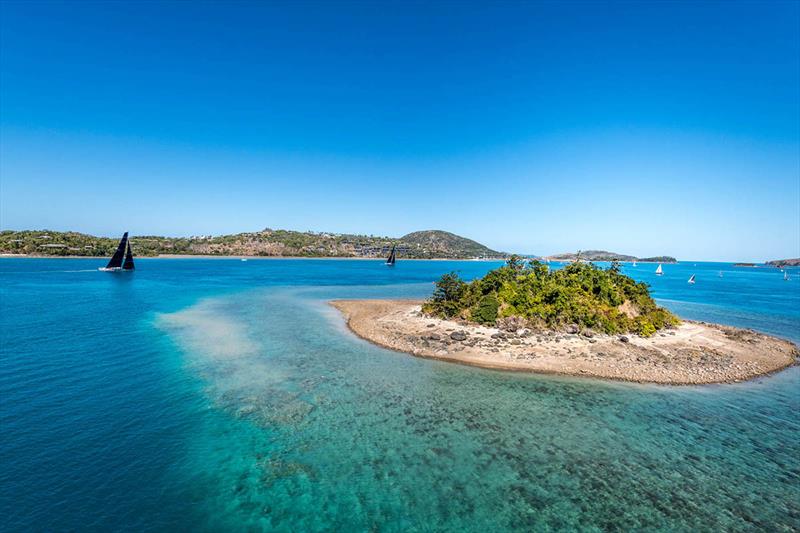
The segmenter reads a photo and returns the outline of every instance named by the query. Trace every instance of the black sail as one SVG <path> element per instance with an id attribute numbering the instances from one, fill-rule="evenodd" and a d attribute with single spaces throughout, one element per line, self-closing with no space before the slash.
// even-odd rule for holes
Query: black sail
<path id="1" fill-rule="evenodd" d="M 396 246 L 393 245 L 392 249 L 386 263 L 389 265 L 394 265 L 396 261 Z"/>
<path id="2" fill-rule="evenodd" d="M 134 270 L 134 265 L 133 256 L 130 244 L 130 241 L 128 241 L 127 246 L 127 250 L 124 263 L 122 267 L 123 270 Z"/>
<path id="3" fill-rule="evenodd" d="M 128 232 L 125 232 L 121 239 L 117 249 L 109 262 L 106 267 L 110 269 L 113 268 L 120 268 L 122 264 L 125 253 L 126 248 L 128 241 Z"/>

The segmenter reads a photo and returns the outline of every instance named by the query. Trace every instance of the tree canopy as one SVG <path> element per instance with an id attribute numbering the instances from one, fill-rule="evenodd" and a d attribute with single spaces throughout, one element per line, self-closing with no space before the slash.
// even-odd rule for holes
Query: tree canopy
<path id="1" fill-rule="evenodd" d="M 488 273 L 482 278 L 467 283 L 454 272 L 446 274 L 437 282 L 433 296 L 423 305 L 423 312 L 445 318 L 457 317 L 478 323 L 491 324 L 504 317 L 521 317 L 534 329 L 554 329 L 573 324 L 610 334 L 619 333 L 634 333 L 648 337 L 658 330 L 679 324 L 677 317 L 665 309 L 658 306 L 650 295 L 648 285 L 622 274 L 618 264 L 614 263 L 606 270 L 591 263 L 575 262 L 557 270 L 552 270 L 546 265 L 537 261 L 525 262 L 513 256 L 504 266 Z"/>

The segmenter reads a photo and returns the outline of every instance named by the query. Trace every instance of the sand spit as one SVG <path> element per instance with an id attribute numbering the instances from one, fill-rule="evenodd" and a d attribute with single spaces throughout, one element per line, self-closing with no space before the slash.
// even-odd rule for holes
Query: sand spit
<path id="1" fill-rule="evenodd" d="M 737 382 L 774 372 L 796 363 L 800 352 L 792 342 L 751 331 L 713 324 L 686 321 L 676 329 L 660 332 L 649 338 L 628 335 L 574 334 L 555 332 L 540 333 L 523 330 L 516 332 L 504 332 L 494 328 L 426 317 L 420 311 L 420 301 L 400 300 L 337 300 L 330 303 L 344 314 L 350 329 L 359 336 L 378 345 L 418 356 L 488 368 L 592 377 L 636 382 L 681 385 Z"/>

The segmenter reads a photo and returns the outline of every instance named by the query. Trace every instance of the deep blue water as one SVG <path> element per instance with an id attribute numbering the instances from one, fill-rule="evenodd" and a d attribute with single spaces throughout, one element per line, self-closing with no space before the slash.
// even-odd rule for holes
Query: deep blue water
<path id="1" fill-rule="evenodd" d="M 375 261 L 270 260 L 140 260 L 134 274 L 98 273 L 99 260 L 1 259 L 0 270 L 0 530 L 209 530 L 347 531 L 666 530 L 797 531 L 800 527 L 800 376 L 798 367 L 742 384 L 698 387 L 665 387 L 497 372 L 419 359 L 377 348 L 348 334 L 340 317 L 324 303 L 330 298 L 427 296 L 440 273 L 457 269 L 467 278 L 485 274 L 495 263 L 402 261 L 392 270 Z M 650 283 L 658 300 L 682 316 L 755 328 L 800 342 L 800 270 L 786 283 L 778 270 L 733 268 L 730 264 L 686 263 L 666 266 L 663 278 L 654 276 L 655 265 L 625 266 L 627 273 Z M 697 285 L 685 283 L 696 272 Z"/>

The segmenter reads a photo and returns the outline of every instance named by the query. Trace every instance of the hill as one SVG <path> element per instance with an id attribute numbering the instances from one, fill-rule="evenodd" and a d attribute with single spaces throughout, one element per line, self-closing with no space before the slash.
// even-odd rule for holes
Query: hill
<path id="1" fill-rule="evenodd" d="M 563 253 L 547 257 L 547 259 L 557 261 L 573 261 L 577 260 L 579 255 L 581 260 L 588 261 L 609 262 L 613 261 L 626 262 L 636 261 L 643 262 L 677 263 L 677 261 L 674 257 L 666 256 L 661 256 L 641 258 L 634 256 L 599 250 L 586 250 L 575 253 Z"/>
<path id="2" fill-rule="evenodd" d="M 224 256 L 231 255 L 279 257 L 350 257 L 373 258 L 387 256 L 392 245 L 397 245 L 399 258 L 451 258 L 464 259 L 476 257 L 505 257 L 502 253 L 494 251 L 472 240 L 442 231 L 422 231 L 409 234 L 399 239 L 388 237 L 267 229 L 257 232 L 218 236 L 172 237 L 154 236 L 131 236 L 131 243 L 137 256 L 154 256 L 167 254 Z M 42 230 L 38 231 L 0 231 L 0 253 L 42 256 L 81 256 L 94 257 L 111 255 L 116 247 L 119 238 L 100 237 L 74 232 L 59 232 Z"/>
<path id="3" fill-rule="evenodd" d="M 435 258 L 440 256 L 465 258 L 482 257 L 502 257 L 507 255 L 493 250 L 477 242 L 442 230 L 428 230 L 410 233 L 400 238 L 400 243 L 415 253 Z"/>

